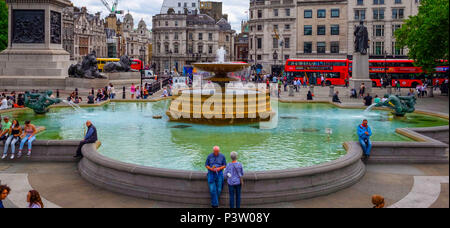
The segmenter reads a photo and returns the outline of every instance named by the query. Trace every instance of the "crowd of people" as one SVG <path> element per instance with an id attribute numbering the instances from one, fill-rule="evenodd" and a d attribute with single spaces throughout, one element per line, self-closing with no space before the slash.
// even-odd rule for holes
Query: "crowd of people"
<path id="1" fill-rule="evenodd" d="M 5 90 L 5 92 L 1 94 L 0 99 L 0 110 L 2 110 L 14 108 L 23 108 L 25 102 L 23 93 L 18 93 L 17 95 L 15 91 L 13 91 L 8 95 L 6 95 L 7 90 Z"/>

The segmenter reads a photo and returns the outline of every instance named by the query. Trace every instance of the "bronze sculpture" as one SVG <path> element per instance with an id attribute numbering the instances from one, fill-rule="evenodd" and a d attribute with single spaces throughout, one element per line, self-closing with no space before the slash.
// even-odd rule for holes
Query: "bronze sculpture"
<path id="1" fill-rule="evenodd" d="M 61 101 L 61 99 L 51 97 L 52 93 L 52 91 L 48 91 L 39 93 L 31 93 L 27 91 L 25 94 L 24 99 L 25 99 L 24 103 L 25 107 L 27 107 L 31 109 L 33 109 L 36 114 L 44 114 L 49 111 L 48 107 L 51 105 L 62 102 Z"/>
<path id="2" fill-rule="evenodd" d="M 377 107 L 387 107 L 393 110 L 395 115 L 398 116 L 402 117 L 403 116 L 407 113 L 411 113 L 415 111 L 416 98 L 413 96 L 405 96 L 389 95 L 387 94 L 384 96 L 385 100 L 375 105 Z"/>
<path id="3" fill-rule="evenodd" d="M 112 72 L 128 72 L 132 70 L 131 67 L 131 58 L 130 58 L 126 55 L 124 55 L 120 57 L 120 61 L 118 62 L 110 62 L 106 64 L 105 65 L 103 68 L 103 72 L 109 73 Z"/>
<path id="4" fill-rule="evenodd" d="M 99 78 L 107 78 L 105 77 L 99 73 L 98 68 L 96 55 L 95 51 L 92 51 L 92 52 L 84 57 L 82 62 L 77 64 L 73 64 L 70 66 L 68 71 L 69 77 L 82 78 L 92 79 Z"/>
<path id="5" fill-rule="evenodd" d="M 368 33 L 367 29 L 364 25 L 364 21 L 360 21 L 360 24 L 356 27 L 354 32 L 355 40 L 354 42 L 355 52 L 358 52 L 362 54 L 360 55 L 366 55 L 367 53 L 367 49 L 369 48 L 369 44 Z"/>

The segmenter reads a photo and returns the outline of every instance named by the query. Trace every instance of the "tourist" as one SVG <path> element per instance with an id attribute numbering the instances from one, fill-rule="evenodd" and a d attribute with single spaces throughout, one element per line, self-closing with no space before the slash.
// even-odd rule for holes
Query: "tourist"
<path id="1" fill-rule="evenodd" d="M 381 100 L 378 95 L 375 95 L 374 102 L 375 103 L 377 104 L 381 102 Z"/>
<path id="2" fill-rule="evenodd" d="M 35 139 L 36 139 L 35 135 L 37 134 L 37 130 L 35 126 L 33 124 L 32 125 L 30 120 L 26 120 L 28 121 L 25 121 L 24 133 L 23 133 L 21 138 L 22 138 L 19 148 L 18 157 L 19 158 L 21 157 L 23 148 L 25 143 L 28 142 L 28 150 L 27 155 L 28 157 L 31 156 L 32 144 Z"/>
<path id="3" fill-rule="evenodd" d="M 230 204 L 230 208 L 240 208 L 241 194 L 241 188 L 243 184 L 243 178 L 242 178 L 244 174 L 242 164 L 238 162 L 237 161 L 237 156 L 238 156 L 237 152 L 232 151 L 230 155 L 232 162 L 227 164 L 224 174 L 224 178 L 228 179 L 227 180 L 229 190 Z"/>
<path id="4" fill-rule="evenodd" d="M 9 121 L 9 117 L 6 116 L 3 118 L 4 124 L 1 124 L 1 117 L 0 120 L 0 140 L 1 140 L 5 141 L 8 137 L 12 123 Z"/>
<path id="5" fill-rule="evenodd" d="M 363 82 L 360 87 L 359 96 L 362 97 L 364 96 L 365 92 L 365 85 Z"/>
<path id="6" fill-rule="evenodd" d="M 27 195 L 27 202 L 29 203 L 28 208 L 44 208 L 44 205 L 42 201 L 39 193 L 35 190 L 30 190 Z"/>
<path id="7" fill-rule="evenodd" d="M 20 93 L 22 94 L 18 94 L 17 102 L 14 107 L 15 108 L 24 108 L 24 94 Z"/>
<path id="8" fill-rule="evenodd" d="M 112 83 L 110 83 L 108 87 L 108 92 L 110 95 L 110 99 L 115 99 L 116 92 L 115 94 L 115 89 Z"/>
<path id="9" fill-rule="evenodd" d="M 218 146 L 214 146 L 213 151 L 206 159 L 205 166 L 208 171 L 207 178 L 210 192 L 211 196 L 211 205 L 214 209 L 219 207 L 219 201 L 220 195 L 222 191 L 223 181 L 223 171 L 226 167 L 226 159 L 224 155 L 220 153 L 220 149 Z"/>
<path id="10" fill-rule="evenodd" d="M 325 79 L 323 75 L 321 75 L 321 79 L 320 77 L 322 87 L 326 86 L 325 85 Z"/>
<path id="11" fill-rule="evenodd" d="M 357 93 L 356 89 L 352 88 L 351 90 L 351 94 L 350 98 L 354 98 L 357 99 L 358 97 L 357 98 Z"/>
<path id="12" fill-rule="evenodd" d="M 415 94 L 413 89 L 411 88 L 410 88 L 407 96 L 414 96 Z"/>
<path id="13" fill-rule="evenodd" d="M 349 84 L 349 79 L 347 78 L 345 78 L 345 88 L 348 88 Z"/>
<path id="14" fill-rule="evenodd" d="M 0 208 L 4 208 L 3 202 L 1 201 L 5 200 L 10 193 L 11 189 L 6 185 L 0 185 Z"/>
<path id="15" fill-rule="evenodd" d="M 131 97 L 131 99 L 135 99 L 134 98 L 136 92 L 136 88 L 133 82 L 130 89 Z"/>
<path id="16" fill-rule="evenodd" d="M 11 146 L 11 155 L 10 159 L 14 159 L 15 155 L 15 150 L 16 144 L 19 140 L 20 142 L 20 137 L 22 134 L 22 129 L 18 121 L 17 120 L 13 120 L 12 122 L 12 126 L 10 125 L 9 131 L 9 135 L 4 144 L 4 149 L 2 159 L 1 157 L 2 160 L 6 158 L 9 146 Z"/>
<path id="17" fill-rule="evenodd" d="M 95 103 L 95 99 L 93 94 L 91 93 L 89 93 L 88 98 L 87 96 L 88 102 L 86 103 L 90 104 L 94 104 Z"/>
<path id="18" fill-rule="evenodd" d="M 370 137 L 372 134 L 371 128 L 368 125 L 368 121 L 365 119 L 364 119 L 362 124 L 357 126 L 357 132 L 359 139 L 360 144 L 362 148 L 363 152 L 364 159 L 368 159 L 370 156 L 370 155 L 372 144 L 370 140 Z"/>
<path id="19" fill-rule="evenodd" d="M 161 96 L 162 97 L 168 97 L 169 96 L 168 92 L 166 88 L 165 87 Z"/>
<path id="20" fill-rule="evenodd" d="M 0 110 L 3 110 L 8 109 L 8 102 L 5 96 L 2 96 L 1 99 Z"/>
<path id="21" fill-rule="evenodd" d="M 82 158 L 83 156 L 81 151 L 82 147 L 86 144 L 91 144 L 96 142 L 97 140 L 97 132 L 95 126 L 94 127 L 91 121 L 87 121 L 86 124 L 87 128 L 88 126 L 87 132 L 84 139 L 85 140 L 81 140 L 76 152 L 75 158 L 79 158 L 78 157 Z"/>
<path id="22" fill-rule="evenodd" d="M 396 82 L 396 88 L 399 93 L 401 90 L 401 85 L 399 81 L 399 80 L 394 81 Z"/>
<path id="23" fill-rule="evenodd" d="M 385 204 L 384 197 L 383 197 L 379 195 L 373 195 L 372 198 L 372 202 L 374 205 L 373 209 L 374 208 L 384 208 Z"/>
<path id="24" fill-rule="evenodd" d="M 136 89 L 136 99 L 141 99 L 141 93 L 140 86 L 137 86 Z"/>
<path id="25" fill-rule="evenodd" d="M 308 91 L 307 96 L 307 100 L 313 100 L 313 99 L 314 93 L 313 95 L 311 91 Z"/>
<path id="26" fill-rule="evenodd" d="M 365 106 L 369 106 L 372 105 L 372 101 L 373 97 L 368 93 L 366 97 L 364 97 L 364 104 Z"/>
<path id="27" fill-rule="evenodd" d="M 339 96 L 339 91 L 336 91 L 332 98 L 332 102 L 337 103 L 342 103 L 340 100 L 338 94 Z"/>

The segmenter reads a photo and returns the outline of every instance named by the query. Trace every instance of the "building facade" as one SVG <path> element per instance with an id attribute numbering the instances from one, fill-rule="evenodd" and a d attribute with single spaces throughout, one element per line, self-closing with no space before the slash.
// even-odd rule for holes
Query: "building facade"
<path id="1" fill-rule="evenodd" d="M 250 0 L 249 19 L 249 63 L 256 65 L 261 65 L 265 73 L 271 73 L 274 67 L 281 67 L 287 59 L 295 57 L 297 49 L 297 18 L 296 1 L 292 0 Z"/>
<path id="2" fill-rule="evenodd" d="M 364 25 L 368 28 L 370 44 L 369 53 L 371 58 L 381 58 L 385 57 L 392 58 L 407 58 L 407 49 L 400 49 L 395 47 L 395 43 L 396 43 L 394 35 L 395 30 L 400 28 L 404 20 L 410 16 L 417 15 L 420 2 L 419 0 L 348 0 L 348 13 L 349 17 L 348 24 L 348 47 L 350 47 L 348 53 L 350 58 L 352 56 L 354 51 L 353 45 L 354 39 L 354 28 L 358 25 L 360 21 L 364 21 Z"/>
<path id="3" fill-rule="evenodd" d="M 348 21 L 347 12 L 347 0 L 316 0 L 312 1 L 308 0 L 297 0 L 297 53 L 296 58 L 339 58 L 347 58 L 348 47 L 347 30 Z"/>
<path id="4" fill-rule="evenodd" d="M 221 20 L 223 18 L 226 20 L 228 20 L 228 16 L 227 14 L 223 14 L 223 6 L 222 2 L 204 1 L 200 1 L 200 14 L 206 14 L 208 15 L 217 21 Z"/>
<path id="5" fill-rule="evenodd" d="M 240 33 L 235 35 L 234 38 L 234 61 L 248 62 L 249 48 L 249 30 L 248 23 L 243 21 L 241 23 L 241 31 Z"/>
<path id="6" fill-rule="evenodd" d="M 153 45 L 152 61 L 156 67 L 156 72 L 162 73 L 175 72 L 182 73 L 184 67 L 189 66 L 195 62 L 208 62 L 216 60 L 216 51 L 222 46 L 227 52 L 226 61 L 233 60 L 233 48 L 234 42 L 232 38 L 235 31 L 231 29 L 230 24 L 224 20 L 217 22 L 210 16 L 202 14 L 160 14 L 153 16 L 153 27 L 152 31 Z"/>
<path id="7" fill-rule="evenodd" d="M 161 14 L 165 14 L 169 13 L 169 9 L 173 9 L 175 14 L 183 14 L 187 13 L 188 14 L 194 14 L 199 12 L 200 1 L 198 0 L 164 0 L 160 13 Z"/>

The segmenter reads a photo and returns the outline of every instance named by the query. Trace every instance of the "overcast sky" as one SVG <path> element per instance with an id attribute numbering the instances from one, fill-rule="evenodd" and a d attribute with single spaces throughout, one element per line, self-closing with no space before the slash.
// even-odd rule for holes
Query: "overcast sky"
<path id="1" fill-rule="evenodd" d="M 133 17 L 136 26 L 141 18 L 143 18 L 147 25 L 149 29 L 151 28 L 152 16 L 159 13 L 162 5 L 163 0 L 119 0 L 118 9 L 126 11 L 125 13 L 129 10 Z M 249 4 L 249 0 L 225 0 L 221 1 L 217 0 L 211 0 L 218 2 L 223 2 L 223 13 L 228 15 L 229 22 L 231 23 L 232 27 L 236 32 L 240 33 L 240 25 L 241 21 L 247 19 L 247 15 L 244 11 L 248 11 Z M 110 13 L 102 3 L 101 0 L 71 0 L 75 6 L 79 7 L 86 6 L 89 13 L 101 12 L 103 17 L 105 17 Z M 114 0 L 106 0 L 111 4 Z M 122 19 L 123 15 L 118 16 Z"/>

